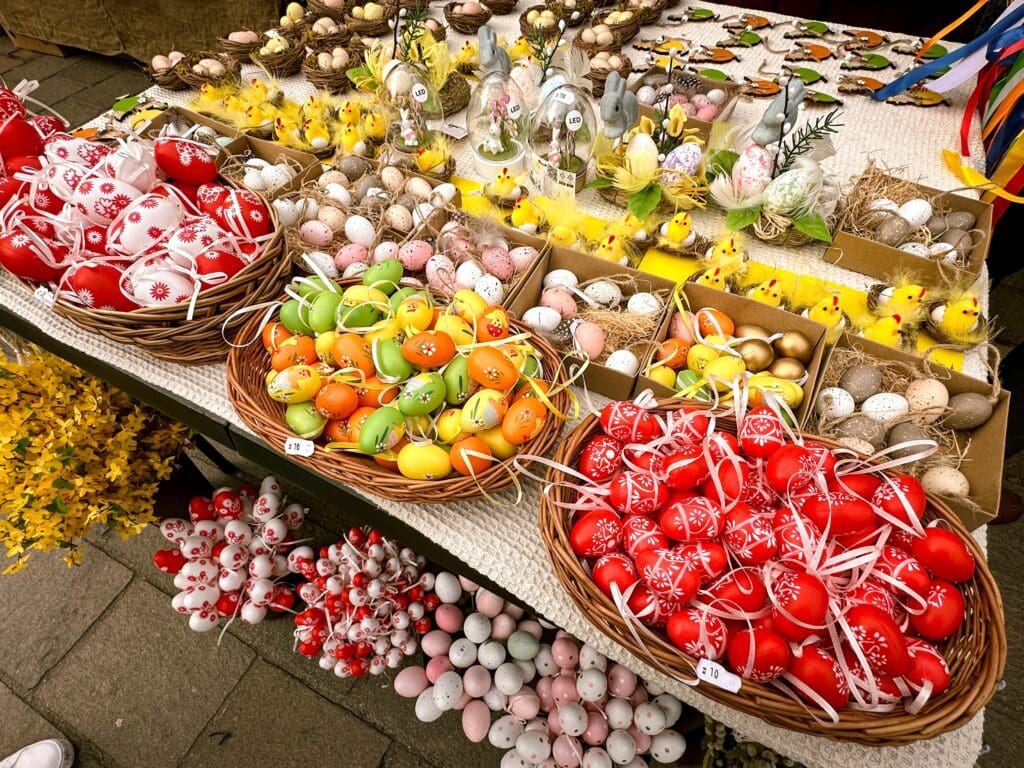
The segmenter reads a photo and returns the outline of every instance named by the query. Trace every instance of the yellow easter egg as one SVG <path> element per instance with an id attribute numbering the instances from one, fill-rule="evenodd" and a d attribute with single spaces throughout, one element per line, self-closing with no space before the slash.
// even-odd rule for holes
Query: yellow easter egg
<path id="1" fill-rule="evenodd" d="M 765 393 L 769 393 L 787 404 L 791 408 L 799 407 L 804 397 L 804 390 L 799 384 L 776 377 L 765 372 L 753 375 L 750 379 L 750 402 L 754 405 L 769 404 L 765 397 Z"/>
<path id="2" fill-rule="evenodd" d="M 519 446 L 513 444 L 505 439 L 501 425 L 480 432 L 475 435 L 485 442 L 494 456 L 503 461 L 512 457 L 517 453 Z"/>
<path id="3" fill-rule="evenodd" d="M 470 324 L 456 315 L 450 314 L 444 314 L 438 317 L 433 329 L 450 335 L 458 348 L 476 343 L 475 335 Z"/>
<path id="4" fill-rule="evenodd" d="M 508 408 L 508 401 L 502 392 L 491 389 L 481 389 L 469 398 L 463 407 L 460 419 L 460 425 L 464 431 L 473 434 L 487 430 L 500 425 Z"/>
<path id="5" fill-rule="evenodd" d="M 399 472 L 405 477 L 416 480 L 439 479 L 446 477 L 453 470 L 448 452 L 438 445 L 431 443 L 409 443 L 399 451 L 397 460 Z"/>
<path id="6" fill-rule="evenodd" d="M 721 347 L 727 345 L 727 340 L 724 336 L 717 334 L 711 334 L 703 338 L 704 345 Z"/>
<path id="7" fill-rule="evenodd" d="M 279 371 L 269 371 L 266 380 L 268 395 L 274 400 L 285 403 L 296 403 L 312 400 L 320 389 L 322 381 L 320 374 L 314 366 L 306 365 L 294 365 Z"/>
<path id="8" fill-rule="evenodd" d="M 461 424 L 461 409 L 455 408 L 449 408 L 442 412 L 437 420 L 436 429 L 438 439 L 442 442 L 447 444 L 451 444 L 468 435 L 463 430 Z"/>
<path id="9" fill-rule="evenodd" d="M 403 327 L 411 327 L 419 331 L 426 331 L 434 320 L 434 312 L 427 298 L 421 295 L 414 295 L 406 298 L 399 304 L 396 313 L 396 317 Z"/>
<path id="10" fill-rule="evenodd" d="M 489 306 L 486 300 L 474 291 L 467 289 L 460 289 L 453 295 L 450 306 L 457 315 L 468 323 L 472 324 L 474 319 L 480 317 Z"/>
<path id="11" fill-rule="evenodd" d="M 318 335 L 315 340 L 315 350 L 318 357 L 322 362 L 328 363 L 332 363 L 331 350 L 338 334 L 334 331 L 328 331 Z"/>
<path id="12" fill-rule="evenodd" d="M 673 388 L 676 380 L 676 372 L 666 366 L 660 365 L 652 368 L 648 373 L 648 377 L 666 387 Z"/>
<path id="13" fill-rule="evenodd" d="M 719 352 L 716 350 L 703 344 L 693 344 L 687 354 L 687 367 L 692 370 L 698 373 L 703 373 L 705 366 L 710 362 L 719 357 Z"/>
<path id="14" fill-rule="evenodd" d="M 407 434 L 414 439 L 419 440 L 427 439 L 432 440 L 436 438 L 436 429 L 434 424 L 430 417 L 426 416 L 406 416 L 405 422 Z"/>
<path id="15" fill-rule="evenodd" d="M 375 328 L 375 330 L 369 331 L 363 335 L 366 342 L 372 345 L 375 340 L 394 339 L 404 330 L 403 324 L 398 319 L 382 320 Z"/>
<path id="16" fill-rule="evenodd" d="M 502 353 L 512 364 L 518 372 L 522 372 L 528 361 L 530 356 L 535 350 L 528 345 L 519 345 L 510 344 L 499 347 Z"/>
<path id="17" fill-rule="evenodd" d="M 745 363 L 741 357 L 730 355 L 724 355 L 708 362 L 703 368 L 702 375 L 720 392 L 730 391 L 733 382 L 745 372 Z"/>

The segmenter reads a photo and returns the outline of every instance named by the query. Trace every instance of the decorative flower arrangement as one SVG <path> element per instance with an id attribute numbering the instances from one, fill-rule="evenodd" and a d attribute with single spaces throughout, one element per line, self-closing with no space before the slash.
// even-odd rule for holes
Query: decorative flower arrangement
<path id="1" fill-rule="evenodd" d="M 185 427 L 166 420 L 134 402 L 125 393 L 89 375 L 68 362 L 33 347 L 23 361 L 0 362 L 0 458 L 5 469 L 0 484 L 0 544 L 5 545 L 7 557 L 16 559 L 3 573 L 14 573 L 25 567 L 32 551 L 65 550 L 64 561 L 70 566 L 81 562 L 82 538 L 94 525 L 105 525 L 126 539 L 154 521 L 153 506 L 159 482 L 169 477 L 186 433 Z"/>

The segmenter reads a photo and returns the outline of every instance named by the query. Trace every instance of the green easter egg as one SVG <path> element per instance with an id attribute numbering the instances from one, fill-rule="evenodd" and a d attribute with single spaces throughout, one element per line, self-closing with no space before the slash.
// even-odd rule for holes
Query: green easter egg
<path id="1" fill-rule="evenodd" d="M 328 290 L 333 287 L 333 284 L 329 285 L 329 281 L 325 281 L 318 276 L 313 276 L 305 277 L 300 280 L 294 280 L 292 286 L 301 297 L 306 297 L 319 292 Z"/>
<path id="2" fill-rule="evenodd" d="M 525 358 L 525 361 L 521 372 L 523 376 L 534 377 L 538 376 L 541 370 L 540 361 L 538 357 L 532 355 Z"/>
<path id="3" fill-rule="evenodd" d="M 328 291 L 323 291 L 313 297 L 307 315 L 307 321 L 310 328 L 318 334 L 335 329 L 335 318 L 337 309 L 341 302 L 341 294 Z"/>
<path id="4" fill-rule="evenodd" d="M 403 415 L 398 409 L 391 407 L 382 407 L 373 412 L 365 421 L 359 431 L 358 441 L 360 450 L 367 454 L 377 454 L 391 449 L 400 441 L 405 432 L 405 420 Z"/>
<path id="5" fill-rule="evenodd" d="M 374 339 L 372 346 L 372 354 L 378 377 L 388 383 L 396 383 L 406 380 L 413 372 L 413 366 L 407 361 L 402 353 L 402 346 L 394 339 Z"/>
<path id="6" fill-rule="evenodd" d="M 402 263 L 397 259 L 386 259 L 372 266 L 364 272 L 362 279 L 363 285 L 374 287 L 390 295 L 398 289 L 398 283 L 404 274 Z"/>
<path id="7" fill-rule="evenodd" d="M 404 286 L 395 291 L 390 297 L 390 302 L 393 310 L 397 312 L 399 306 L 404 299 L 414 294 L 420 293 L 422 292 L 411 286 Z"/>
<path id="8" fill-rule="evenodd" d="M 688 390 L 701 381 L 701 376 L 698 372 L 688 369 L 683 369 L 678 374 L 676 378 L 676 391 Z M 694 392 L 688 391 L 686 395 L 687 399 L 702 400 L 709 401 L 711 398 L 709 390 L 705 387 L 701 387 Z"/>
<path id="9" fill-rule="evenodd" d="M 473 382 L 468 372 L 468 356 L 458 355 L 448 363 L 442 374 L 446 389 L 446 401 L 452 405 L 461 405 L 471 396 L 473 387 Z"/>
<path id="10" fill-rule="evenodd" d="M 279 320 L 285 327 L 289 331 L 294 334 L 299 334 L 312 335 L 313 331 L 300 315 L 300 305 L 298 300 L 291 299 L 283 303 L 279 311 Z"/>
<path id="11" fill-rule="evenodd" d="M 431 413 L 444 403 L 446 392 L 445 383 L 440 374 L 432 373 L 421 373 L 408 380 L 403 388 L 398 400 L 398 409 L 407 416 L 421 416 Z"/>
<path id="12" fill-rule="evenodd" d="M 311 401 L 293 403 L 288 406 L 285 412 L 285 419 L 288 426 L 297 436 L 306 439 L 314 439 L 320 436 L 327 422 L 327 418 L 320 414 L 316 408 L 315 403 Z"/>

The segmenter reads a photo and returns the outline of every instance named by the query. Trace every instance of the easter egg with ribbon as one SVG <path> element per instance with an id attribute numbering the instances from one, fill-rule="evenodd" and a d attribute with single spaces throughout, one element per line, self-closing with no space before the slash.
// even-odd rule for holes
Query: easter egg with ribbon
<path id="1" fill-rule="evenodd" d="M 213 182 L 218 173 L 214 154 L 209 147 L 190 140 L 174 137 L 164 137 L 154 141 L 153 154 L 157 165 L 162 172 L 172 179 L 180 180 L 193 185 L 200 185 Z"/>
<path id="2" fill-rule="evenodd" d="M 935 579 L 926 592 L 926 607 L 922 613 L 910 613 L 910 624 L 922 638 L 935 642 L 944 640 L 954 634 L 960 627 L 964 619 L 966 608 L 963 595 L 955 585 Z"/>
<path id="3" fill-rule="evenodd" d="M 844 614 L 844 619 L 849 628 L 851 643 L 855 642 L 873 672 L 884 677 L 895 677 L 902 676 L 910 666 L 904 637 L 899 627 L 888 613 L 872 605 L 860 604 L 852 607 Z"/>
<path id="4" fill-rule="evenodd" d="M 777 556 L 782 562 L 794 565 L 805 565 L 821 538 L 821 533 L 815 524 L 809 520 L 796 514 L 791 508 L 781 508 L 774 514 L 773 523 L 778 544 Z"/>
<path id="5" fill-rule="evenodd" d="M 801 515 L 811 521 L 821 531 L 827 531 L 829 535 L 840 536 L 862 530 L 871 524 L 874 518 L 874 510 L 869 503 L 857 497 L 840 492 L 824 492 L 811 495 L 803 502 L 800 511 Z"/>
<path id="6" fill-rule="evenodd" d="M 9 89 L 0 87 L 0 121 L 4 121 L 13 117 L 26 117 L 26 109 L 24 103 L 14 92 Z"/>
<path id="7" fill-rule="evenodd" d="M 673 614 L 667 621 L 666 631 L 672 643 L 685 653 L 698 658 L 706 658 L 716 661 L 725 656 L 728 645 L 728 634 L 724 623 L 717 617 L 705 611 L 694 609 L 686 609 Z"/>
<path id="8" fill-rule="evenodd" d="M 632 515 L 622 520 L 623 547 L 630 556 L 634 558 L 641 552 L 647 549 L 665 549 L 669 547 L 668 539 L 656 522 L 649 517 L 642 515 Z"/>
<path id="9" fill-rule="evenodd" d="M 720 506 L 708 498 L 701 496 L 671 500 L 661 513 L 659 520 L 660 525 L 665 534 L 676 541 L 687 543 L 717 539 L 722 530 L 724 519 L 724 514 Z"/>
<path id="10" fill-rule="evenodd" d="M 165 246 L 173 257 L 179 254 L 191 257 L 195 256 L 230 236 L 208 215 L 197 216 L 185 215 L 180 219 L 179 224 L 174 230 L 166 241 Z"/>
<path id="11" fill-rule="evenodd" d="M 81 303 L 89 308 L 120 311 L 129 311 L 138 308 L 139 304 L 130 297 L 125 295 L 121 288 L 124 264 L 120 266 L 107 262 L 91 262 L 87 261 L 74 265 L 69 271 L 67 282 L 70 289 Z"/>
<path id="12" fill-rule="evenodd" d="M 709 470 L 702 446 L 694 444 L 685 446 L 665 456 L 662 465 L 665 475 L 665 481 L 670 489 L 687 491 L 695 488 L 706 480 Z"/>
<path id="13" fill-rule="evenodd" d="M 909 597 L 912 605 L 919 608 L 924 606 L 931 584 L 931 580 L 923 566 L 909 553 L 891 546 L 884 546 L 874 568 L 878 579 L 882 583 L 900 599 Z"/>
<path id="14" fill-rule="evenodd" d="M 790 663 L 791 657 L 789 645 L 781 635 L 767 628 L 753 628 L 740 630 L 730 640 L 727 653 L 728 663 L 731 669 L 745 679 L 755 682 L 766 682 L 777 679 L 783 675 Z"/>
<path id="15" fill-rule="evenodd" d="M 44 115 L 35 115 L 29 118 L 30 121 L 44 140 L 54 135 L 65 131 L 68 126 L 63 120 L 53 115 Z"/>
<path id="16" fill-rule="evenodd" d="M 738 437 L 739 445 L 746 456 L 757 459 L 766 459 L 785 443 L 782 423 L 775 411 L 766 406 L 758 406 L 750 410 L 741 424 Z"/>
<path id="17" fill-rule="evenodd" d="M 820 706 L 819 698 L 835 710 L 843 709 L 848 702 L 850 693 L 848 683 L 836 658 L 826 650 L 815 646 L 805 646 L 799 655 L 794 656 L 789 666 L 787 678 L 792 682 L 796 691 L 804 700 L 813 705 Z"/>
<path id="18" fill-rule="evenodd" d="M 812 574 L 804 572 L 794 572 L 781 574 L 771 586 L 772 615 L 772 626 L 774 630 L 790 641 L 800 642 L 813 634 L 818 634 L 824 631 L 823 626 L 829 603 L 829 593 L 822 581 Z"/>
<path id="19" fill-rule="evenodd" d="M 164 242 L 178 226 L 185 213 L 180 204 L 174 199 L 152 194 L 145 194 L 129 203 L 111 225 L 108 232 L 108 248 L 114 253 L 126 256 L 135 256 L 140 253 L 152 251 Z"/>
<path id="20" fill-rule="evenodd" d="M 79 183 L 71 199 L 77 211 L 93 224 L 107 226 L 130 204 L 141 195 L 138 189 L 126 183 L 108 178 L 87 178 Z"/>
<path id="21" fill-rule="evenodd" d="M 926 528 L 923 537 L 912 539 L 911 552 L 918 561 L 936 578 L 952 582 L 964 582 L 970 580 L 974 575 L 976 563 L 973 555 L 963 540 L 953 531 L 937 527 Z"/>
<path id="22" fill-rule="evenodd" d="M 716 580 L 724 573 L 729 561 L 728 554 L 725 548 L 717 542 L 711 541 L 703 541 L 690 544 L 683 544 L 674 548 L 675 552 L 687 561 L 690 568 L 697 573 L 703 586 Z"/>
<path id="23" fill-rule="evenodd" d="M 638 575 L 654 594 L 664 599 L 680 604 L 688 603 L 696 594 L 700 586 L 699 576 L 689 568 L 688 562 L 672 550 L 664 549 L 650 549 L 639 552 L 636 561 Z"/>
<path id="24" fill-rule="evenodd" d="M 668 490 L 665 484 L 647 472 L 624 471 L 617 474 L 611 481 L 609 488 L 609 501 L 614 508 L 625 515 L 636 514 L 649 515 L 662 507 L 668 498 Z"/>
<path id="25" fill-rule="evenodd" d="M 593 482 L 604 482 L 611 478 L 621 467 L 622 443 L 614 438 L 606 435 L 598 435 L 587 442 L 580 454 L 577 464 L 579 471 Z"/>
<path id="26" fill-rule="evenodd" d="M 141 305 L 150 307 L 171 305 L 188 301 L 196 290 L 195 282 L 188 276 L 172 269 L 157 269 L 140 269 L 132 275 L 131 282 L 133 287 L 132 294 L 137 302 Z"/>
<path id="27" fill-rule="evenodd" d="M 657 594 L 643 581 L 637 583 L 627 601 L 627 607 L 644 625 L 656 628 L 664 627 L 669 617 L 679 610 L 679 605 L 674 600 L 662 598 Z"/>
<path id="28" fill-rule="evenodd" d="M 66 162 L 90 168 L 94 168 L 113 151 L 109 146 L 77 137 L 73 137 L 66 134 L 56 134 L 46 139 L 44 153 L 51 162 Z"/>
<path id="29" fill-rule="evenodd" d="M 938 695 L 948 688 L 950 681 L 950 672 L 945 659 L 937 648 L 929 643 L 918 638 L 907 637 L 906 642 L 909 666 L 903 678 L 916 689 L 921 691 L 926 685 L 930 687 L 931 695 Z"/>
<path id="30" fill-rule="evenodd" d="M 240 190 L 230 190 L 220 205 L 212 215 L 219 225 L 227 231 L 238 236 L 252 239 L 264 236 L 272 230 L 273 223 L 267 208 L 259 197 L 250 191 Z"/>
<path id="31" fill-rule="evenodd" d="M 81 167 L 70 163 L 59 162 L 48 165 L 43 173 L 48 188 L 52 193 L 65 202 L 70 202 L 79 183 L 85 178 Z"/>
<path id="32" fill-rule="evenodd" d="M 638 575 L 633 561 L 628 557 L 620 553 L 612 552 L 601 557 L 595 562 L 592 571 L 592 576 L 596 584 L 606 595 L 611 596 L 613 584 L 617 587 L 620 593 L 624 592 L 637 581 Z"/>
<path id="33" fill-rule="evenodd" d="M 202 213 L 212 216 L 219 210 L 226 200 L 230 190 L 226 187 L 220 184 L 211 183 L 198 186 L 196 194 L 196 202 L 197 206 Z"/>
<path id="34" fill-rule="evenodd" d="M 7 158 L 35 155 L 43 154 L 43 140 L 33 124 L 23 117 L 17 116 L 12 116 L 0 121 L 0 156 Z"/>
<path id="35" fill-rule="evenodd" d="M 601 426 L 606 434 L 625 443 L 646 443 L 661 435 L 661 428 L 655 416 L 634 403 L 613 401 L 607 404 L 602 410 L 600 418 Z"/>
<path id="36" fill-rule="evenodd" d="M 728 572 L 706 589 L 711 597 L 710 604 L 719 609 L 728 612 L 755 613 L 765 606 L 768 600 L 767 590 L 759 572 L 753 569 L 741 569 Z"/>
<path id="37" fill-rule="evenodd" d="M 906 525 L 917 525 L 925 510 L 926 504 L 926 494 L 919 481 L 912 476 L 903 474 L 887 477 L 879 486 L 872 497 L 872 503 L 890 516 Z"/>
<path id="38" fill-rule="evenodd" d="M 200 276 L 202 288 L 220 284 L 227 281 L 247 266 L 248 262 L 239 255 L 224 249 L 209 249 L 195 256 L 195 269 Z"/>
<path id="39" fill-rule="evenodd" d="M 154 153 L 147 151 L 143 145 L 138 143 L 122 144 L 106 157 L 103 167 L 107 175 L 136 187 L 143 193 L 149 192 L 159 180 L 157 173 L 158 164 Z"/>
<path id="40" fill-rule="evenodd" d="M 723 541 L 725 545 L 734 556 L 745 565 L 757 565 L 766 562 L 774 555 L 777 549 L 777 542 L 771 516 L 756 512 L 743 502 L 737 502 L 733 508 L 726 514 L 724 526 Z"/>
<path id="41" fill-rule="evenodd" d="M 39 282 L 47 282 L 59 279 L 69 264 L 69 252 L 67 247 L 41 239 L 23 231 L 15 229 L 0 236 L 0 265 L 18 277 Z"/>
<path id="42" fill-rule="evenodd" d="M 617 515 L 607 510 L 595 510 L 587 513 L 574 523 L 570 533 L 570 544 L 577 555 L 583 557 L 598 557 L 611 553 L 617 549 L 622 539 L 622 527 Z"/>
<path id="43" fill-rule="evenodd" d="M 316 367 L 307 365 L 295 365 L 280 371 L 269 371 L 266 379 L 268 396 L 279 402 L 288 403 L 302 402 L 313 399 L 321 386 L 321 377 Z"/>
<path id="44" fill-rule="evenodd" d="M 765 470 L 765 478 L 772 489 L 781 494 L 799 490 L 810 482 L 817 470 L 817 465 L 811 452 L 803 446 L 791 442 L 779 448 L 768 458 Z"/>

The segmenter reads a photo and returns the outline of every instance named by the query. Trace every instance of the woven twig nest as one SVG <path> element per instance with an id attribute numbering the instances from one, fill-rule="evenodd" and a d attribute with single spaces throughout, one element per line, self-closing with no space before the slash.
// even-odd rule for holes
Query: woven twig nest
<path id="1" fill-rule="evenodd" d="M 574 7 L 570 8 L 560 3 L 560 16 L 566 23 L 566 27 L 578 27 L 583 25 L 589 18 L 594 9 L 594 4 L 593 0 L 576 0 Z"/>
<path id="2" fill-rule="evenodd" d="M 605 82 L 612 71 L 617 71 L 624 81 L 625 81 L 633 70 L 631 62 L 628 57 L 622 55 L 622 66 L 616 70 L 608 69 L 597 69 L 591 68 L 586 77 L 592 84 L 591 91 L 594 98 L 599 99 L 603 95 L 605 88 Z"/>
<path id="3" fill-rule="evenodd" d="M 592 57 L 595 54 L 602 51 L 611 52 L 619 52 L 624 44 L 624 40 L 621 34 L 615 30 L 611 30 L 611 40 L 603 45 L 596 42 L 584 42 L 582 35 L 583 30 L 577 33 L 572 42 L 573 46 L 582 50 Z"/>
<path id="4" fill-rule="evenodd" d="M 359 5 L 363 5 L 362 0 L 356 0 L 346 5 L 346 14 L 343 21 L 354 36 L 367 37 L 377 37 L 388 33 L 390 29 L 389 21 L 397 16 L 398 6 L 393 2 L 386 2 L 378 3 L 384 7 L 383 19 L 376 20 L 357 19 L 351 15 L 352 9 Z"/>
<path id="5" fill-rule="evenodd" d="M 352 85 L 345 71 L 327 71 L 320 69 L 317 64 L 317 53 L 311 53 L 304 60 L 301 67 L 301 72 L 307 81 L 319 89 L 325 89 L 333 93 L 343 93 L 349 90 Z"/>
<path id="6" fill-rule="evenodd" d="M 551 38 L 558 36 L 559 32 L 557 24 L 561 10 L 560 6 L 555 5 L 550 7 L 543 5 L 536 5 L 528 8 L 522 12 L 519 18 L 520 30 L 525 37 L 529 38 L 535 35 L 539 32 L 544 33 L 546 37 Z M 556 23 L 550 27 L 545 28 L 535 27 L 526 20 L 531 11 L 539 11 L 550 10 L 555 13 Z"/>
<path id="7" fill-rule="evenodd" d="M 450 2 L 444 6 L 444 12 L 445 18 L 451 28 L 462 34 L 473 35 L 491 18 L 492 12 L 485 6 L 483 12 L 475 14 L 458 14 L 454 13 L 454 8 L 460 3 Z"/>
<path id="8" fill-rule="evenodd" d="M 203 84 L 217 85 L 229 82 L 236 82 L 240 81 L 241 66 L 239 60 L 224 53 L 202 52 L 191 52 L 175 65 L 174 69 L 179 78 L 189 86 L 195 88 L 200 88 Z M 218 77 L 198 74 L 192 69 L 203 59 L 212 59 L 221 63 L 225 70 L 224 74 Z"/>
<path id="9" fill-rule="evenodd" d="M 147 64 L 145 70 L 150 79 L 157 85 L 167 90 L 176 91 L 188 89 L 190 86 L 185 82 L 181 78 L 173 66 L 163 71 L 157 71 Z"/>
<path id="10" fill-rule="evenodd" d="M 635 9 L 624 7 L 616 7 L 616 8 L 604 11 L 598 14 L 593 17 L 592 25 L 603 24 L 607 25 L 612 32 L 620 37 L 623 44 L 630 41 L 637 35 L 642 24 L 641 14 Z M 632 13 L 632 17 L 627 21 L 615 23 L 610 23 L 606 20 L 609 14 L 615 10 L 622 11 L 628 11 Z"/>
<path id="11" fill-rule="evenodd" d="M 305 47 L 293 42 L 290 47 L 281 52 L 264 55 L 259 54 L 257 49 L 250 54 L 252 62 L 266 70 L 271 75 L 277 77 L 285 77 L 298 74 L 305 56 Z"/>
<path id="12" fill-rule="evenodd" d="M 499 15 L 503 15 L 511 13 L 516 7 L 518 0 L 483 0 L 483 4 L 494 14 Z"/>
<path id="13" fill-rule="evenodd" d="M 452 72 L 446 80 L 438 94 L 444 116 L 453 115 L 465 108 L 468 104 L 470 99 L 470 87 L 465 77 L 461 73 Z"/>
<path id="14" fill-rule="evenodd" d="M 258 49 L 262 44 L 259 38 L 252 42 L 248 43 L 241 43 L 230 40 L 226 36 L 217 39 L 218 46 L 224 53 L 241 61 L 247 61 L 253 51 Z M 249 30 L 240 30 L 243 31 L 251 31 Z"/>
<path id="15" fill-rule="evenodd" d="M 333 7 L 325 4 L 319 0 L 307 0 L 307 10 L 317 18 L 326 16 L 340 22 L 344 21 L 346 10 L 344 4 L 337 7 Z"/>

